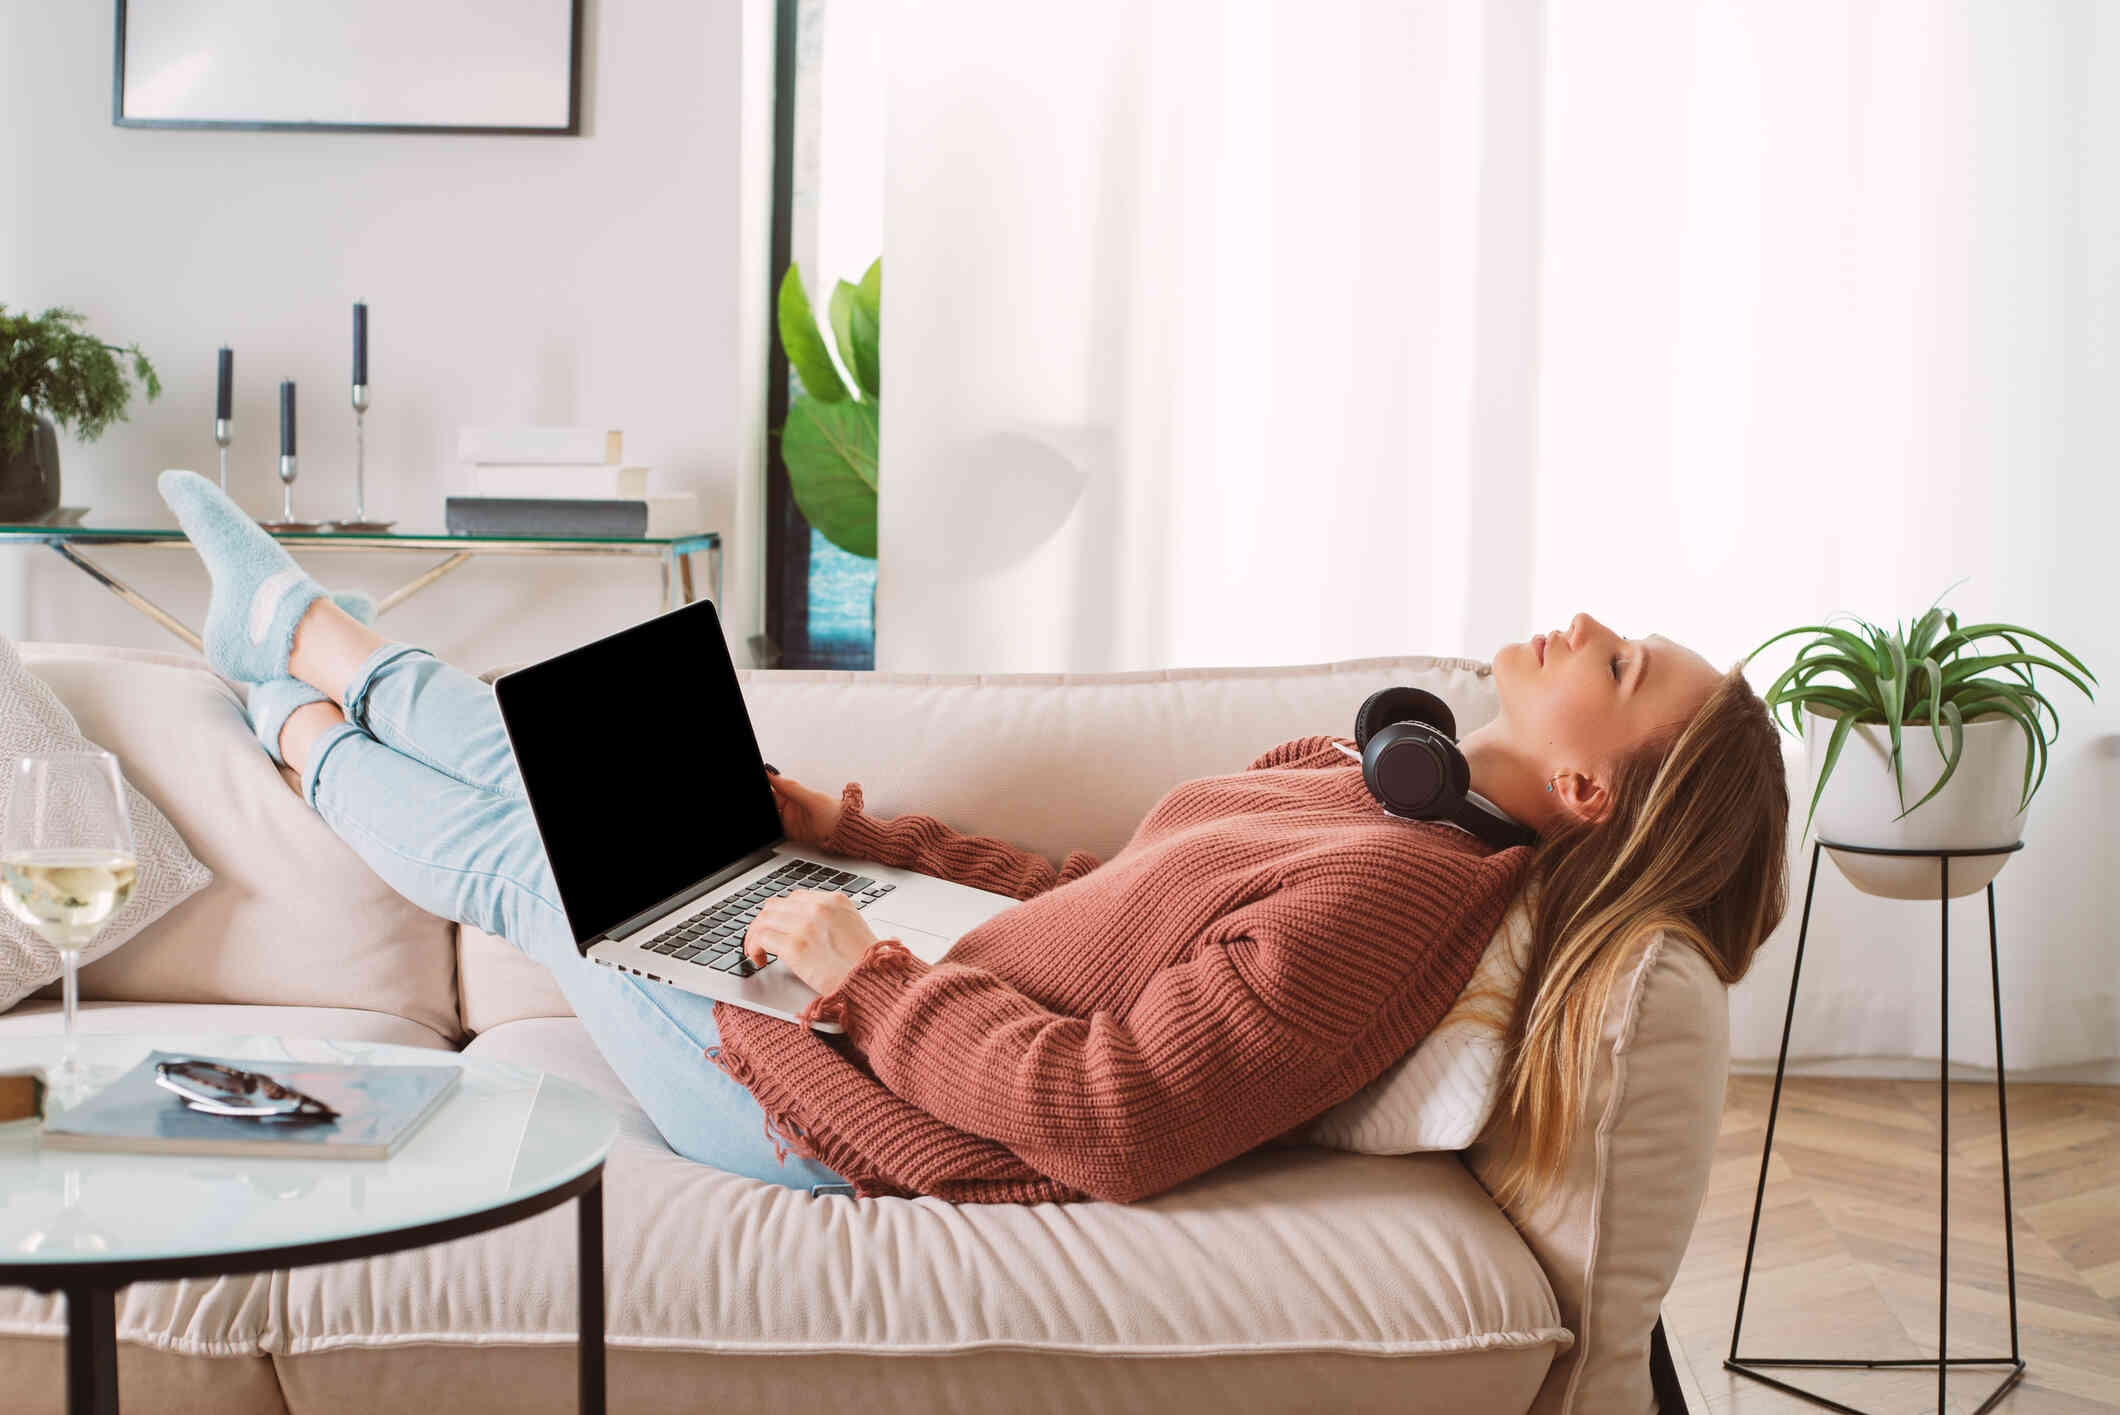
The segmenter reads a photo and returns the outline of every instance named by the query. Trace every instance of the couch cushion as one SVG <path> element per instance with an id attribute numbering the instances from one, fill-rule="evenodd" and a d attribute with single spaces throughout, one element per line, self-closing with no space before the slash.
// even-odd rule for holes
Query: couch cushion
<path id="1" fill-rule="evenodd" d="M 938 1201 L 819 1198 L 719 1173 L 671 1154 L 574 1019 L 528 1019 L 482 1033 L 466 1054 L 539 1067 L 591 1086 L 622 1112 L 621 1137 L 607 1168 L 606 1231 L 614 1409 L 691 1408 L 726 1378 L 757 1394 L 735 1408 L 856 1406 L 896 1408 L 1135 1408 L 1299 1408 L 1330 1388 L 1337 1406 L 1405 1409 L 1413 1389 L 1428 1408 L 1521 1409 L 1568 1338 L 1538 1264 L 1453 1155 L 1383 1159 L 1299 1147 L 1255 1154 L 1142 1205 L 952 1206 Z M 292 1409 L 333 1407 L 365 1392 L 371 1409 L 428 1410 L 478 1383 L 483 1404 L 562 1409 L 569 1400 L 575 1304 L 573 1214 L 562 1209 L 493 1234 L 380 1259 L 291 1273 L 282 1371 Z M 495 1345 L 564 1356 L 562 1362 L 495 1360 Z M 427 1348 L 412 1362 L 357 1358 L 410 1344 Z"/>
<path id="2" fill-rule="evenodd" d="M 75 1020 L 78 1035 L 150 1033 L 282 1035 L 343 1041 L 377 1042 L 454 1051 L 452 1040 L 419 1023 L 390 1014 L 350 1008 L 304 1007 L 234 1004 L 83 1001 Z M 63 1028 L 63 1002 L 56 1000 L 29 1000 L 0 1017 L 0 1038 L 58 1034 Z"/>
<path id="3" fill-rule="evenodd" d="M 77 961 L 84 964 L 114 952 L 158 918 L 211 882 L 211 872 L 194 856 L 167 817 L 132 779 L 122 781 L 123 816 L 129 823 L 138 870 L 129 894 L 81 952 Z M 94 747 L 48 684 L 24 663 L 16 645 L 0 636 L 0 773 L 18 756 L 81 752 Z M 65 955 L 8 909 L 0 912 L 0 1008 L 6 1008 L 63 974 Z M 69 784 L 47 794 L 43 805 L 53 816 L 35 823 L 61 843 L 82 838 L 71 834 L 100 821 L 108 828 L 109 799 L 100 813 Z M 0 796 L 22 789 L 9 774 Z M 115 883 L 106 872 L 100 883 Z"/>
<path id="4" fill-rule="evenodd" d="M 1058 860 L 1076 847 L 1109 859 L 1166 790 L 1186 779 L 1241 770 L 1272 745 L 1310 733 L 1350 734 L 1354 713 L 1369 692 L 1397 683 L 1426 688 L 1450 703 L 1463 733 L 1493 718 L 1498 702 L 1488 666 L 1468 659 L 1409 656 L 1310 666 L 1063 675 L 936 675 L 796 670 L 743 670 L 738 675 L 765 758 L 793 778 L 835 794 L 847 780 L 861 780 L 871 812 L 887 816 L 915 810 L 936 815 L 959 830 L 1000 836 Z M 461 962 L 465 1028 L 474 1033 L 514 1018 L 570 1015 L 549 977 L 510 948 L 484 946 L 466 929 Z"/>
<path id="5" fill-rule="evenodd" d="M 214 882 L 144 930 L 123 948 L 81 970 L 82 997 L 114 1000 L 348 1006 L 397 1015 L 446 1037 L 458 1034 L 454 925 L 410 904 L 388 887 L 286 785 L 256 742 L 234 690 L 197 661 L 59 645 L 23 644 L 23 661 L 54 689 L 86 735 L 119 756 L 128 777 L 161 806 L 198 858 L 214 872 Z"/>

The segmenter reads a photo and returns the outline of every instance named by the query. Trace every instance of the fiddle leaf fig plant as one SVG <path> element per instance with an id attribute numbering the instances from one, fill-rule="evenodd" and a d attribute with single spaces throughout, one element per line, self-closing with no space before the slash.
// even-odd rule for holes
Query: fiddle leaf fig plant
<path id="1" fill-rule="evenodd" d="M 159 397 L 161 385 L 155 371 L 136 344 L 126 348 L 106 344 L 77 328 L 86 318 L 78 312 L 56 307 L 35 318 L 10 312 L 0 304 L 0 461 L 29 444 L 40 412 L 84 442 L 97 440 L 112 421 L 125 419 L 131 393 L 126 374 L 114 354 L 130 354 L 130 374 L 141 383 L 149 400 Z"/>
<path id="2" fill-rule="evenodd" d="M 789 267 L 778 292 L 777 319 L 782 346 L 801 386 L 780 432 L 783 458 L 797 505 L 812 525 L 832 543 L 852 554 L 873 559 L 877 552 L 877 473 L 880 430 L 880 258 L 870 266 L 858 285 L 838 281 L 827 305 L 833 343 L 829 346 L 814 314 L 798 265 Z"/>
<path id="3" fill-rule="evenodd" d="M 1786 705 L 1795 736 L 1803 737 L 1803 709 L 1834 721 L 1804 829 L 1806 833 L 1849 734 L 1858 723 L 1884 724 L 1890 739 L 1890 762 L 1903 818 L 1943 790 L 1963 756 L 1965 722 L 1993 713 L 2016 721 L 2027 744 L 2021 812 L 2043 782 L 2050 745 L 2059 738 L 2059 715 L 2034 679 L 2035 668 L 2053 672 L 2090 699 L 2095 676 L 2077 657 L 2045 635 L 2005 622 L 1960 626 L 1957 615 L 1940 607 L 1941 597 L 1909 627 L 1896 623 L 1888 629 L 1851 615 L 1833 615 L 1825 624 L 1800 626 L 1775 635 L 1753 650 L 1748 659 L 1779 640 L 1802 634 L 1813 635 L 1763 698 L 1775 720 Z M 1910 807 L 1906 802 L 1902 763 L 1903 728 L 1928 728 L 1944 761 L 1944 770 L 1930 790 Z M 2053 652 L 2063 663 L 2025 648 L 2027 639 Z M 1854 627 L 1834 627 L 1842 619 Z"/>

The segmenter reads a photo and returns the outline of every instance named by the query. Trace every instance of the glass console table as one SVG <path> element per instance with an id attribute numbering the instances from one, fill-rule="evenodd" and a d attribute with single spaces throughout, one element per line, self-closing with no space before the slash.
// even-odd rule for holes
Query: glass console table
<path id="1" fill-rule="evenodd" d="M 707 556 L 709 595 L 719 606 L 722 592 L 722 548 L 719 533 L 705 532 L 675 538 L 457 535 L 441 531 L 393 531 L 376 533 L 324 531 L 273 536 L 298 556 L 301 551 L 441 553 L 444 558 L 376 601 L 379 617 L 472 559 L 485 556 L 616 556 L 656 558 L 661 564 L 661 609 L 695 600 L 693 557 Z M 85 554 L 84 549 L 119 546 L 191 548 L 180 530 L 172 526 L 101 524 L 89 519 L 77 524 L 27 523 L 0 524 L 0 545 L 44 545 L 197 651 L 202 646 L 199 634 Z"/>

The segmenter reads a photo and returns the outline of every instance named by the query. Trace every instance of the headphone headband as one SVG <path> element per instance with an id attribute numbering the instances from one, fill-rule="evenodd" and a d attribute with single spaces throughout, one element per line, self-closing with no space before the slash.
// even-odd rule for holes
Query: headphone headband
<path id="1" fill-rule="evenodd" d="M 1388 813 L 1405 819 L 1446 821 L 1459 825 L 1497 850 L 1536 842 L 1536 831 L 1500 818 L 1466 799 L 1470 788 L 1469 766 L 1455 741 L 1455 717 L 1443 700 L 1428 691 L 1400 685 L 1373 692 L 1358 709 L 1353 733 L 1366 787 Z"/>

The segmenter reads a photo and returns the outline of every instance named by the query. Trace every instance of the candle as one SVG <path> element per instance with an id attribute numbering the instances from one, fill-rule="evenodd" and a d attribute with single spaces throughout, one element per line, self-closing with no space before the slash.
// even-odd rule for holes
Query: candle
<path id="1" fill-rule="evenodd" d="M 280 421 L 281 445 L 280 452 L 283 457 L 296 455 L 296 384 L 291 380 L 283 380 L 280 385 Z"/>
<path id="2" fill-rule="evenodd" d="M 231 347 L 223 346 L 218 350 L 218 378 L 216 408 L 216 420 L 227 421 L 232 417 L 232 395 L 233 355 Z"/>
<path id="3" fill-rule="evenodd" d="M 365 386 L 368 382 L 367 356 L 368 352 L 368 309 L 365 302 L 357 301 L 353 307 L 353 365 L 352 384 Z"/>

